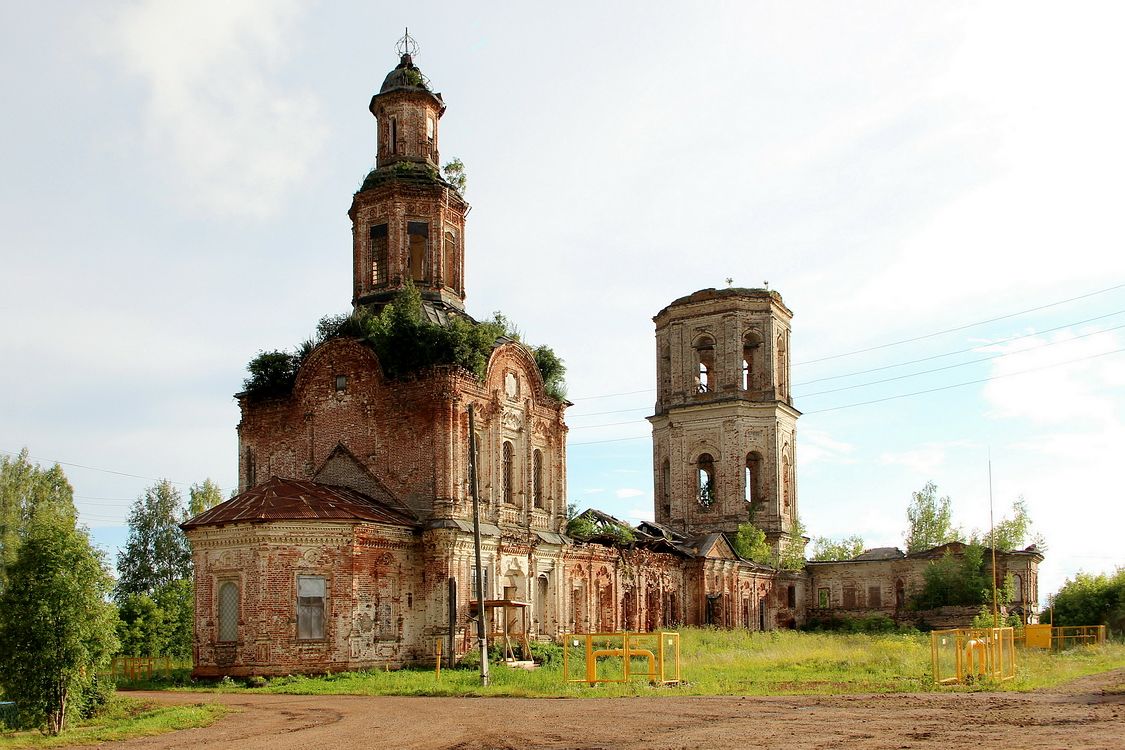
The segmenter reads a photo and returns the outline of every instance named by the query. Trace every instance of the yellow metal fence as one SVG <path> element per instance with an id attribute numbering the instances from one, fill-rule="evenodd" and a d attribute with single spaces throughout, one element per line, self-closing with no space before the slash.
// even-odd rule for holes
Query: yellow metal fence
<path id="1" fill-rule="evenodd" d="M 1101 645 L 1105 643 L 1106 637 L 1106 626 L 1102 625 L 1090 626 L 1067 626 L 1053 627 L 1047 624 L 1025 626 L 1025 641 L 1027 647 L 1032 648 L 1052 649 L 1058 651 L 1082 645 Z"/>
<path id="2" fill-rule="evenodd" d="M 170 678 L 173 670 L 184 667 L 190 667 L 192 662 L 174 659 L 170 657 L 131 657 L 119 656 L 113 658 L 109 670 L 110 679 L 132 682 L 152 679 L 159 676 Z"/>
<path id="3" fill-rule="evenodd" d="M 1010 627 L 998 628 L 967 628 L 932 631 L 931 637 L 932 671 L 937 684 L 952 684 L 987 678 L 998 681 L 1002 681 L 1014 678 L 1016 670 L 1015 639 L 1014 629 Z"/>
<path id="4" fill-rule="evenodd" d="M 678 632 L 659 631 L 648 633 L 617 632 L 612 633 L 574 634 L 563 636 L 563 668 L 564 680 L 569 683 L 622 683 L 638 677 L 655 684 L 674 684 L 681 681 L 680 641 Z"/>

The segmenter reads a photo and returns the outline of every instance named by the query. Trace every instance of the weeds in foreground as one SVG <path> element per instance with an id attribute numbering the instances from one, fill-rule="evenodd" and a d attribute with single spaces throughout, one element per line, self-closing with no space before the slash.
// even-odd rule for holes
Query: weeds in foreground
<path id="1" fill-rule="evenodd" d="M 119 695 L 110 698 L 104 710 L 95 718 L 76 723 L 57 736 L 48 736 L 36 731 L 0 732 L 0 749 L 61 747 L 71 745 L 85 745 L 160 734 L 172 731 L 209 725 L 231 709 L 214 703 L 202 703 L 180 706 L 163 706 Z"/>
<path id="2" fill-rule="evenodd" d="M 1125 645 L 1114 643 L 1056 654 L 1024 649 L 1019 650 L 1017 679 L 1003 683 L 983 683 L 952 688 L 936 686 L 932 683 L 929 638 L 919 634 L 849 635 L 780 631 L 760 633 L 702 628 L 681 629 L 683 685 L 653 688 L 642 679 L 625 684 L 600 684 L 596 687 L 563 682 L 562 665 L 555 659 L 533 672 L 492 664 L 492 685 L 482 688 L 476 669 L 443 669 L 439 680 L 432 669 L 406 669 L 395 671 L 346 672 L 315 677 L 289 676 L 258 680 L 253 688 L 238 680 L 192 684 L 188 689 L 205 689 L 218 692 L 252 692 L 298 694 L 554 697 L 600 697 L 648 695 L 736 695 L 825 694 L 954 690 L 1029 690 L 1053 685 L 1078 677 L 1125 666 Z"/>

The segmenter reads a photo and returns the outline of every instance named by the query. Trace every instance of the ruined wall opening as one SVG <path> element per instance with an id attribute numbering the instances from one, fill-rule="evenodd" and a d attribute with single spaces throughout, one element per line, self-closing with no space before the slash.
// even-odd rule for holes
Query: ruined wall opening
<path id="1" fill-rule="evenodd" d="M 710 336 L 704 335 L 697 339 L 693 346 L 695 351 L 696 367 L 695 379 L 696 391 L 701 394 L 714 390 L 714 366 L 715 362 L 714 341 Z"/>
<path id="2" fill-rule="evenodd" d="M 504 441 L 502 445 L 502 465 L 501 478 L 502 502 L 509 504 L 513 504 L 513 462 L 514 450 L 511 441 Z"/>
<path id="3" fill-rule="evenodd" d="M 751 505 L 752 510 L 756 510 L 763 500 L 761 488 L 760 489 L 762 457 L 758 451 L 752 451 L 746 456 L 744 476 L 744 501 Z"/>
<path id="4" fill-rule="evenodd" d="M 429 227 L 426 222 L 409 221 L 407 227 L 409 250 L 409 263 L 410 277 L 415 281 L 425 281 L 427 276 L 427 265 L 426 261 Z"/>
<path id="5" fill-rule="evenodd" d="M 544 508 L 543 498 L 542 475 L 542 452 L 538 449 L 533 450 L 532 467 L 532 487 L 534 508 Z"/>
<path id="6" fill-rule="evenodd" d="M 444 232 L 444 260 L 443 281 L 445 287 L 457 289 L 456 268 L 456 235 L 451 231 Z"/>
<path id="7" fill-rule="evenodd" d="M 671 485 L 670 462 L 666 457 L 663 462 L 661 472 L 661 491 L 663 512 L 666 517 L 671 515 Z"/>
<path id="8" fill-rule="evenodd" d="M 386 285 L 388 278 L 388 225 L 384 223 L 370 227 L 370 259 L 371 285 L 376 286 Z"/>
<path id="9" fill-rule="evenodd" d="M 699 505 L 704 508 L 712 507 L 716 499 L 715 468 L 713 457 L 708 452 L 699 456 L 697 460 L 697 497 Z"/>
<path id="10" fill-rule="evenodd" d="M 743 338 L 742 361 L 742 390 L 755 390 L 755 358 L 762 343 L 762 337 L 756 331 L 748 331 Z"/>

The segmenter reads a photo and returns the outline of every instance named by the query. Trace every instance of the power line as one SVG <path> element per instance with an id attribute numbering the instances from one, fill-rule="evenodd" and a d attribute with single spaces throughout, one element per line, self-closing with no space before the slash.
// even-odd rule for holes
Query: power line
<path id="1" fill-rule="evenodd" d="M 861 349 L 794 363 L 794 366 L 809 364 L 860 354 L 926 339 L 991 323 L 1046 309 L 1060 305 L 1113 291 L 1125 287 L 1124 283 L 1107 288 L 1070 298 L 1003 315 L 934 332 Z"/>
<path id="2" fill-rule="evenodd" d="M 924 362 L 973 351 L 983 346 L 979 344 L 966 348 L 921 358 L 843 374 L 826 376 L 795 383 L 793 387 L 799 387 L 822 381 L 846 378 Z M 1115 312 L 1062 325 L 1056 327 L 991 341 L 986 345 L 996 345 L 1053 332 L 1123 314 L 1125 310 L 1120 310 Z"/>
<path id="3" fill-rule="evenodd" d="M 192 483 L 163 478 L 149 477 L 134 474 L 111 469 L 108 469 L 54 459 L 28 455 L 28 458 L 37 462 L 42 462 L 83 469 L 148 481 L 161 482 L 166 481 L 173 484 L 189 487 Z M 0 449 L 0 453 L 19 457 L 20 452 Z M 117 500 L 122 498 L 99 498 L 110 500 Z M 220 487 L 221 492 L 226 493 L 225 489 Z"/>
<path id="4" fill-rule="evenodd" d="M 994 360 L 1005 357 L 1018 355 L 1030 351 L 1036 351 L 1053 345 L 1068 343 L 1084 338 L 1125 328 L 1125 324 L 1084 334 L 1067 339 L 1045 343 L 1031 348 L 1011 352 L 1007 352 L 932 369 L 902 375 L 823 391 L 805 394 L 800 394 L 800 398 L 807 398 L 829 394 L 896 381 Z"/>
<path id="5" fill-rule="evenodd" d="M 1052 369 L 1070 364 L 1095 359 L 1125 351 L 1125 347 L 1111 351 L 1056 363 L 1036 368 L 969 381 L 903 394 L 833 407 L 804 412 L 803 415 L 808 415 L 850 408 L 936 392 L 1026 374 Z"/>

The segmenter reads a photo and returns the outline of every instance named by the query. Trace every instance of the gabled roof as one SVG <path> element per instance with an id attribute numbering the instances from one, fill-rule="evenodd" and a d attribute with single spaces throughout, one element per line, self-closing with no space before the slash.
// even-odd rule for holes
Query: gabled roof
<path id="1" fill-rule="evenodd" d="M 180 526 L 186 530 L 194 528 L 231 523 L 260 523 L 278 520 L 312 520 L 363 521 L 402 526 L 416 526 L 417 520 L 402 510 L 390 506 L 355 490 L 343 487 L 291 479 L 283 479 L 275 476 L 266 482 L 258 485 L 192 518 Z"/>
<path id="2" fill-rule="evenodd" d="M 906 555 L 898 547 L 879 547 L 868 549 L 851 559 L 851 561 L 884 560 L 904 558 Z"/>

